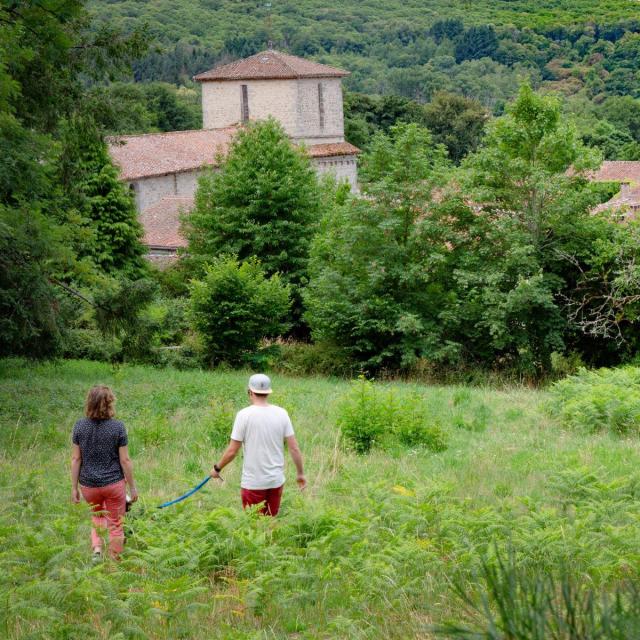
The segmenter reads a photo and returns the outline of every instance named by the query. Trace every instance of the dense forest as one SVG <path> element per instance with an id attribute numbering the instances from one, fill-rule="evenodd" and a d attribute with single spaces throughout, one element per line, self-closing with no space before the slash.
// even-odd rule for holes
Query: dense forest
<path id="1" fill-rule="evenodd" d="M 184 366 L 238 365 L 291 367 L 298 372 L 430 372 L 436 377 L 469 370 L 501 370 L 534 380 L 578 364 L 609 365 L 633 360 L 638 352 L 639 221 L 621 224 L 607 213 L 592 215 L 593 207 L 615 194 L 618 185 L 593 186 L 586 177 L 604 157 L 640 159 L 640 101 L 628 90 L 590 95 L 586 86 L 571 97 L 550 93 L 558 81 L 530 78 L 508 89 L 516 93 L 498 112 L 472 92 L 442 86 L 425 102 L 402 94 L 346 92 L 346 137 L 363 148 L 358 165 L 362 198 L 334 183 L 317 180 L 306 156 L 274 121 L 253 123 L 237 136 L 220 170 L 199 183 L 195 210 L 183 221 L 188 255 L 164 272 L 148 265 L 134 203 L 111 161 L 104 136 L 117 131 L 164 131 L 200 127 L 198 88 L 188 78 L 150 77 L 135 83 L 135 75 L 159 53 L 154 23 L 91 20 L 83 0 L 41 0 L 0 10 L 0 243 L 0 355 L 75 357 Z M 500 49 L 501 26 L 463 24 L 456 18 L 438 18 L 404 49 L 434 40 L 453 48 L 452 66 L 502 64 L 490 58 L 454 60 L 473 34 L 483 34 Z M 598 62 L 605 80 L 621 69 L 637 75 L 633 46 L 640 38 L 629 21 L 617 34 L 603 23 L 588 50 L 605 45 L 614 52 Z M 307 56 L 357 69 L 336 53 L 307 52 Z M 577 48 L 566 26 L 556 34 L 557 47 Z M 232 53 L 225 43 L 211 61 L 252 53 L 252 46 Z M 274 7 L 272 20 L 252 17 L 275 34 L 279 24 Z M 275 45 L 298 53 L 293 40 Z M 379 38 L 390 37 L 392 18 Z M 531 30 L 547 43 L 554 39 Z"/>
<path id="2" fill-rule="evenodd" d="M 603 3 L 592 0 L 535 3 L 523 1 L 472 2 L 348 0 L 330 8 L 317 0 L 280 2 L 213 0 L 188 0 L 183 2 L 124 0 L 90 3 L 96 29 L 107 26 L 127 32 L 145 23 L 154 45 L 145 56 L 134 63 L 132 79 L 140 83 L 156 82 L 155 89 L 119 85 L 104 91 L 117 93 L 115 103 L 127 105 L 118 121 L 106 125 L 109 131 L 128 133 L 198 127 L 199 123 L 197 88 L 190 78 L 208 67 L 264 50 L 270 43 L 276 48 L 350 70 L 344 86 L 351 95 L 346 104 L 347 137 L 363 147 L 378 128 L 385 130 L 397 119 L 419 122 L 432 128 L 433 123 L 412 103 L 425 104 L 454 94 L 475 102 L 465 107 L 477 112 L 479 107 L 490 116 L 502 114 L 506 102 L 514 98 L 523 79 L 537 89 L 560 92 L 567 98 L 566 109 L 575 116 L 586 144 L 600 147 L 607 159 L 640 159 L 639 97 L 640 21 L 635 3 L 625 0 Z M 185 114 L 178 119 L 163 116 L 160 91 L 173 111 L 180 110 Z M 405 101 L 376 105 L 369 96 L 397 96 Z M 454 160 L 462 156 L 458 141 L 448 146 Z M 461 144 L 474 148 L 478 139 L 468 136 Z M 472 119 L 471 129 L 479 132 L 478 119 Z M 465 131 L 467 124 L 463 118 L 458 127 Z M 380 111 L 389 122 L 381 123 Z M 444 108 L 459 111 L 460 105 Z"/>

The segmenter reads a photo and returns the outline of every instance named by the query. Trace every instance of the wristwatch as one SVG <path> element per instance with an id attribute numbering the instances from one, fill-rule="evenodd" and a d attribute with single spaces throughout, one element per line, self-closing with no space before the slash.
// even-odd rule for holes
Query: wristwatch
<path id="1" fill-rule="evenodd" d="M 220 473 L 221 469 L 217 464 L 213 464 L 215 465 L 213 467 L 216 472 L 216 473 Z"/>

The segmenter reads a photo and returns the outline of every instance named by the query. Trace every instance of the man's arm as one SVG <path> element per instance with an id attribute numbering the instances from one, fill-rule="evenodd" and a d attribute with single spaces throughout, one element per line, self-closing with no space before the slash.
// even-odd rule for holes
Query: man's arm
<path id="1" fill-rule="evenodd" d="M 71 474 L 72 490 L 71 497 L 72 503 L 80 503 L 80 493 L 78 483 L 79 474 L 82 458 L 80 447 L 76 444 L 72 444 Z"/>
<path id="2" fill-rule="evenodd" d="M 119 446 L 119 458 L 126 482 L 129 487 L 130 496 L 131 502 L 135 502 L 138 498 L 138 494 L 133 475 L 133 465 L 128 453 L 128 446 Z"/>
<path id="3" fill-rule="evenodd" d="M 293 435 L 285 438 L 291 457 L 296 467 L 297 473 L 297 484 L 302 491 L 306 486 L 306 479 L 304 474 L 302 454 L 296 439 Z"/>
<path id="4" fill-rule="evenodd" d="M 213 478 L 217 478 L 221 479 L 220 473 L 216 470 L 216 466 L 220 471 L 234 459 L 242 446 L 242 442 L 237 440 L 231 439 L 219 462 L 211 469 L 210 476 Z"/>

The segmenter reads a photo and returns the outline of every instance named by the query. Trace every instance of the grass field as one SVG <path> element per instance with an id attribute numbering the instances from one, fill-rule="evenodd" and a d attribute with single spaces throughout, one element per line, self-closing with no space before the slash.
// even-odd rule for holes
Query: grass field
<path id="1" fill-rule="evenodd" d="M 154 506 L 184 492 L 204 477 L 223 448 L 234 412 L 245 404 L 246 372 L 184 372 L 73 361 L 47 365 L 5 359 L 0 365 L 0 638 L 254 638 L 432 638 L 434 625 L 446 620 L 464 620 L 468 614 L 451 590 L 451 581 L 464 581 L 470 593 L 482 587 L 473 574 L 480 558 L 498 548 L 512 548 L 519 564 L 545 572 L 565 563 L 600 589 L 638 572 L 640 564 L 640 446 L 637 439 L 563 431 L 545 411 L 548 395 L 543 391 L 394 385 L 397 398 L 418 394 L 446 433 L 449 447 L 441 453 L 396 446 L 361 457 L 343 448 L 336 423 L 339 404 L 350 384 L 341 380 L 274 378 L 273 402 L 289 409 L 305 459 L 309 487 L 303 496 L 289 482 L 277 521 L 242 513 L 239 502 L 240 459 L 225 471 L 225 485 L 210 485 L 187 502 L 159 512 Z M 118 415 L 127 425 L 141 499 L 128 519 L 129 537 L 123 562 L 91 565 L 86 505 L 71 506 L 69 476 L 70 429 L 81 413 L 86 389 L 99 381 L 111 385 L 118 395 Z"/>

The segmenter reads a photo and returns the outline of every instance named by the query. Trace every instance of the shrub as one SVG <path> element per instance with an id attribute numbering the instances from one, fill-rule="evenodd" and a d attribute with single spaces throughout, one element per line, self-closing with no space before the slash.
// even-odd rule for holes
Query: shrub
<path id="1" fill-rule="evenodd" d="M 603 369 L 592 371 L 581 369 L 579 373 L 554 384 L 552 388 L 551 411 L 557 415 L 565 426 L 586 431 L 591 433 L 606 430 L 621 435 L 631 433 L 637 434 L 640 429 L 640 367 L 624 367 L 617 369 Z"/>
<path id="2" fill-rule="evenodd" d="M 272 366 L 278 371 L 292 376 L 309 375 L 324 375 L 347 376 L 354 374 L 354 364 L 349 358 L 345 351 L 339 347 L 326 343 L 285 342 L 280 345 L 280 351 Z"/>
<path id="3" fill-rule="evenodd" d="M 354 384 L 340 406 L 338 424 L 345 440 L 359 454 L 368 453 L 376 445 L 389 445 L 396 439 L 401 445 L 413 447 L 423 446 L 433 451 L 441 451 L 446 449 L 446 436 L 437 421 L 429 422 L 424 403 L 418 396 L 397 396 L 392 389 L 381 388 L 361 376 Z"/>
<path id="4" fill-rule="evenodd" d="M 66 358 L 71 358 L 104 361 L 111 361 L 118 358 L 120 350 L 120 344 L 118 340 L 110 336 L 106 336 L 97 329 L 89 328 L 76 328 L 68 330 L 64 338 L 62 354 Z"/>
<path id="5" fill-rule="evenodd" d="M 255 352 L 262 338 L 276 336 L 287 330 L 286 319 L 290 306 L 290 287 L 282 282 L 277 273 L 267 279 L 259 262 L 255 257 L 241 263 L 233 256 L 221 256 L 207 266 L 202 280 L 192 282 L 190 289 L 191 293 L 190 317 L 193 327 L 201 336 L 206 359 L 212 364 L 223 362 L 238 364 Z"/>
<path id="6" fill-rule="evenodd" d="M 350 391 L 342 403 L 339 412 L 338 425 L 344 438 L 355 451 L 361 454 L 369 452 L 371 448 L 380 441 L 386 430 L 386 416 L 375 389 L 373 383 L 361 376 L 353 385 Z"/>

